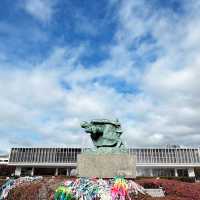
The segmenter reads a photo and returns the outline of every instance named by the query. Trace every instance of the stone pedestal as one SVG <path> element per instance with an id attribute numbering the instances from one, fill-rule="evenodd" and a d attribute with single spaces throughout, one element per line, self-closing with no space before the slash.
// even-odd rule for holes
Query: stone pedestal
<path id="1" fill-rule="evenodd" d="M 78 176 L 81 177 L 93 177 L 106 178 L 110 178 L 121 175 L 121 176 L 125 176 L 127 178 L 135 178 L 136 176 L 136 156 L 132 155 L 130 155 L 127 153 L 110 153 L 102 154 L 88 153 L 78 154 L 78 160 L 77 164 Z"/>

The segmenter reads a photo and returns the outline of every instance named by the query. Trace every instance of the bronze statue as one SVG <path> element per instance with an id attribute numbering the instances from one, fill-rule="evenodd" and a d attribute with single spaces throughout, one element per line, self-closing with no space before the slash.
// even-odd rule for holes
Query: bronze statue
<path id="1" fill-rule="evenodd" d="M 105 119 L 96 119 L 98 120 L 93 120 L 90 122 L 83 122 L 81 125 L 81 127 L 85 129 L 85 132 L 90 134 L 92 140 L 96 148 L 102 148 L 106 147 L 115 148 L 124 148 L 123 142 L 122 141 L 120 137 L 122 133 L 121 126 L 121 125 L 118 120 L 114 121 L 109 120 Z"/>

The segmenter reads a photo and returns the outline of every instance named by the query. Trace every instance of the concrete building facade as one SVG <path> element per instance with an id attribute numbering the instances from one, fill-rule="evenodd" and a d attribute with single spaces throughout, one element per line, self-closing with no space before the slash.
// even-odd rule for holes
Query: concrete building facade
<path id="1" fill-rule="evenodd" d="M 137 159 L 136 169 L 137 169 L 136 176 L 186 176 L 200 178 L 200 148 L 168 148 L 129 148 L 129 155 L 136 155 Z M 9 157 L 8 165 L 16 166 L 15 175 L 53 175 L 65 175 L 70 176 L 73 169 L 76 169 L 77 163 L 77 155 L 84 151 L 84 148 L 12 148 Z"/>

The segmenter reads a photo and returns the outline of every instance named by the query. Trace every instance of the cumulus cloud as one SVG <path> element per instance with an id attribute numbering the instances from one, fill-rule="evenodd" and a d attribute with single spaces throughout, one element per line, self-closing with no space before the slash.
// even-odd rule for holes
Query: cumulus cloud
<path id="1" fill-rule="evenodd" d="M 152 6 L 145 1 L 128 1 L 122 3 L 122 8 L 119 13 L 119 20 L 121 27 L 117 35 L 118 46 L 121 45 L 128 50 L 138 39 L 146 35 L 150 36 L 153 42 L 146 51 L 152 51 L 156 53 L 154 62 L 146 60 L 146 65 L 139 87 L 145 96 L 149 96 L 149 100 L 151 107 L 145 113 L 146 117 L 142 122 L 138 121 L 139 117 L 135 119 L 136 126 L 142 128 L 143 134 L 149 136 L 149 140 L 147 140 L 146 145 L 151 144 L 155 144 L 159 145 L 167 143 L 177 143 L 185 145 L 199 145 L 194 139 L 199 138 L 199 112 L 200 114 L 198 99 L 199 99 L 198 78 L 200 71 L 198 54 L 200 41 L 197 33 L 200 31 L 200 29 L 196 27 L 200 14 L 196 9 L 199 5 L 194 3 L 196 6 L 188 8 L 185 1 L 183 2 L 184 14 L 180 16 L 172 10 L 159 10 L 155 12 Z M 134 51 L 141 56 L 146 56 L 141 53 L 141 45 L 144 53 L 144 46 L 149 47 L 148 41 L 144 39 Z M 134 55 L 133 50 L 131 55 Z"/>
<path id="2" fill-rule="evenodd" d="M 81 59 L 86 54 L 89 47 L 82 44 L 76 47 L 55 47 L 50 55 L 37 64 L 30 63 L 31 67 L 27 68 L 18 66 L 15 70 L 0 70 L 0 110 L 0 135 L 8 135 L 2 142 L 2 149 L 21 144 L 28 145 L 91 145 L 89 138 L 81 129 L 79 123 L 83 120 L 89 120 L 93 118 L 118 118 L 122 123 L 122 127 L 125 133 L 123 137 L 129 146 L 162 146 L 168 144 L 174 144 L 198 146 L 200 125 L 200 94 L 198 86 L 198 78 L 200 74 L 200 61 L 199 56 L 200 46 L 199 9 L 199 5 L 195 0 L 191 6 L 187 1 L 182 1 L 182 14 L 171 9 L 161 8 L 157 11 L 153 2 L 128 0 L 123 2 L 113 1 L 113 4 L 118 4 L 116 14 L 117 30 L 114 36 L 114 42 L 105 48 L 109 56 L 101 62 L 89 68 L 82 63 Z M 128 92 L 124 90 L 124 86 L 128 88 Z M 125 85 L 121 86 L 122 81 Z"/>

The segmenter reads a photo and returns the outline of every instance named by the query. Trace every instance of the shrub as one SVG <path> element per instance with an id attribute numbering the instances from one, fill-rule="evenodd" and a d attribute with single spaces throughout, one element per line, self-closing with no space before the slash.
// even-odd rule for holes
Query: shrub
<path id="1" fill-rule="evenodd" d="M 41 185 L 37 183 L 33 183 L 29 185 L 25 185 L 12 189 L 9 193 L 7 199 L 8 200 L 34 200 L 38 199 L 38 195 L 39 189 L 41 186 Z"/>

